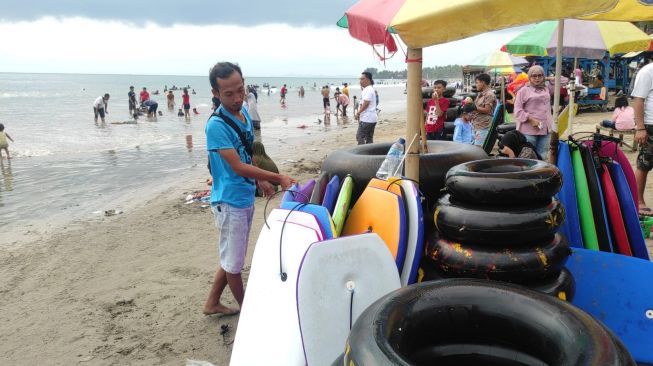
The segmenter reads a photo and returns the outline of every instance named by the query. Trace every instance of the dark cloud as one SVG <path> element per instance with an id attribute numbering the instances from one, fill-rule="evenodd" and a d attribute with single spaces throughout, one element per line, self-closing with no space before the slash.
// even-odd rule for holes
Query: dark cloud
<path id="1" fill-rule="evenodd" d="M 63 17 L 78 16 L 106 20 L 118 20 L 140 25 L 149 21 L 164 26 L 176 24 L 192 24 L 196 25 L 217 24 L 255 25 L 267 23 L 286 23 L 294 25 L 333 25 L 356 0 L 249 0 L 234 0 L 230 1 L 218 0 L 163 0 L 155 1 L 121 0 L 22 0 L 17 1 L 0 1 L 0 19 L 7 21 L 32 20 L 46 16 Z"/>

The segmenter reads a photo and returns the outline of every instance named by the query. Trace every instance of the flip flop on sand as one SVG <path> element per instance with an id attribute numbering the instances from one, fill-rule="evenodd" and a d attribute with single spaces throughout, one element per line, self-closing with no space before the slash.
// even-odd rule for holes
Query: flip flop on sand
<path id="1" fill-rule="evenodd" d="M 236 309 L 226 308 L 226 310 L 223 310 L 212 312 L 203 311 L 203 314 L 207 316 L 213 315 L 226 316 L 230 316 L 239 314 L 240 310 Z"/>
<path id="2" fill-rule="evenodd" d="M 643 206 L 640 205 L 638 213 L 639 216 L 653 216 L 653 210 L 650 208 Z"/>

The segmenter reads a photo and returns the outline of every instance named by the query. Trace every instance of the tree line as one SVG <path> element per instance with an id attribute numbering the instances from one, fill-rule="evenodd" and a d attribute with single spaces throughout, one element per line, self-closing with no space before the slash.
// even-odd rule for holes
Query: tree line
<path id="1" fill-rule="evenodd" d="M 452 78 L 460 78 L 462 74 L 462 65 L 447 65 L 445 66 L 424 67 L 422 71 L 423 78 L 427 79 Z M 370 67 L 365 70 L 371 73 L 375 79 L 407 79 L 407 70 L 396 71 L 384 70 L 379 71 L 377 68 Z"/>

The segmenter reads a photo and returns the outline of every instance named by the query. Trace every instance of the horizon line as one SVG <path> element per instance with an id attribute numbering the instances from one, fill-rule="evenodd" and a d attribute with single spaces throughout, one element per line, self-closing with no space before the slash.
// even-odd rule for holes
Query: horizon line
<path id="1" fill-rule="evenodd" d="M 83 72 L 79 73 L 71 72 L 36 72 L 14 71 L 0 71 L 0 74 L 33 74 L 56 75 L 95 75 L 118 76 L 159 76 L 182 77 L 206 77 L 209 75 L 174 74 L 140 74 L 118 73 L 93 73 Z M 247 76 L 251 78 L 313 78 L 334 79 L 339 78 L 353 79 L 357 78 L 357 75 L 348 76 L 344 75 L 337 75 L 333 76 L 329 75 L 293 75 L 269 76 L 271 75 L 263 76 L 254 75 L 256 76 Z"/>

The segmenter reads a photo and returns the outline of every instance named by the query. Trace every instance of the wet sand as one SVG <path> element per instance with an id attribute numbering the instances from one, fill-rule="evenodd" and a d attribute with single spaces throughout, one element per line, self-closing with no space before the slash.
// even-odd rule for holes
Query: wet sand
<path id="1" fill-rule="evenodd" d="M 122 214 L 80 222 L 39 238 L 39 245 L 16 245 L 0 251 L 0 322 L 3 330 L 0 334 L 0 360 L 2 364 L 97 365 L 181 365 L 186 359 L 205 360 L 217 365 L 228 365 L 238 317 L 203 316 L 202 307 L 217 266 L 217 236 L 210 210 L 198 204 L 184 205 L 185 196 L 194 191 L 205 189 L 205 172 L 198 171 L 188 175 L 186 182 L 168 188 Z M 281 171 L 303 181 L 316 176 L 322 160 L 330 151 L 355 144 L 355 124 L 323 139 L 302 147 L 287 145 L 273 156 Z M 403 114 L 381 115 L 382 123 L 376 128 L 375 141 L 392 141 L 405 133 L 405 118 Z M 247 278 L 254 245 L 263 222 L 264 198 L 256 200 L 256 209 L 246 266 L 243 276 Z M 588 113 L 578 116 L 575 125 L 575 131 L 592 131 L 595 123 L 609 117 L 610 113 Z M 647 191 L 648 202 L 653 205 L 653 189 L 651 179 Z M 233 306 L 235 302 L 227 289 L 227 304 Z M 627 152 L 629 158 L 633 164 L 637 153 Z M 279 204 L 277 198 L 270 202 L 270 208 Z M 229 327 L 225 334 L 221 335 L 222 326 Z"/>

